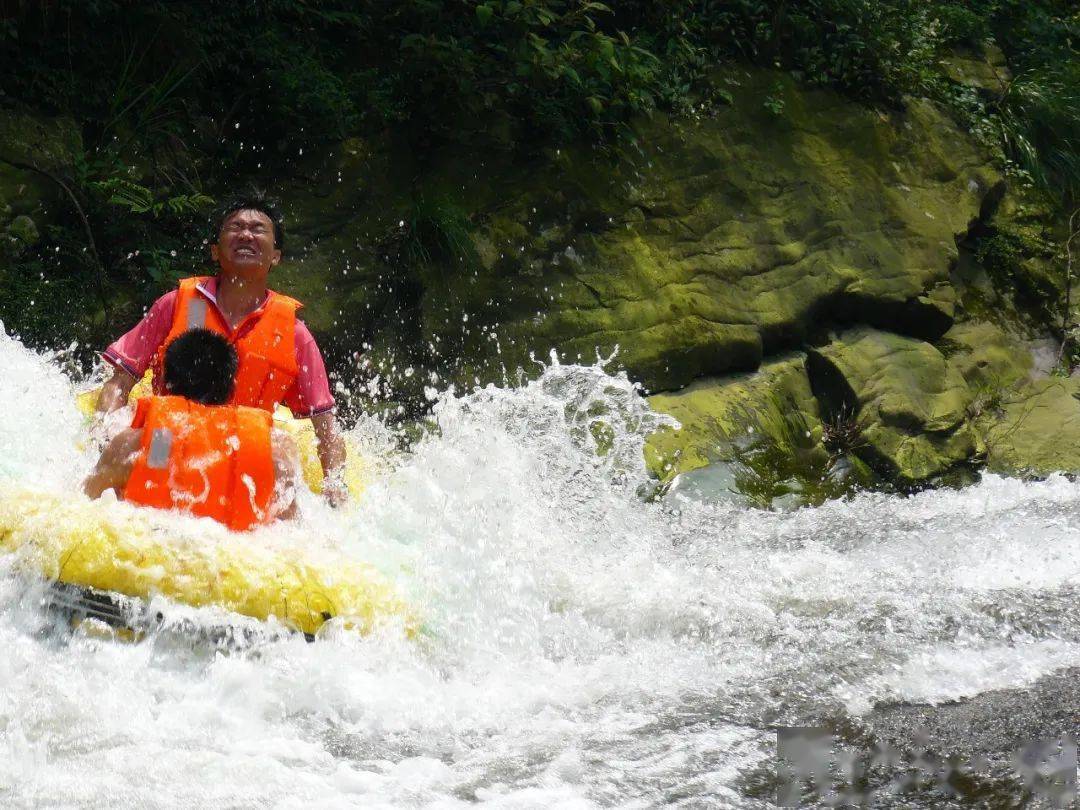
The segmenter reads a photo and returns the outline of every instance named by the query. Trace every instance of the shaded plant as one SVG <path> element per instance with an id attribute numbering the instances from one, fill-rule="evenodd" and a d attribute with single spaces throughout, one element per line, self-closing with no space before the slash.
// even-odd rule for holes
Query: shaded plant
<path id="1" fill-rule="evenodd" d="M 449 198 L 443 196 L 420 194 L 403 217 L 376 242 L 376 253 L 387 266 L 394 271 L 399 287 L 398 303 L 406 307 L 417 306 L 425 290 L 437 282 L 445 283 L 453 277 L 474 270 L 478 265 L 479 261 L 472 239 L 472 223 L 465 209 Z"/>
<path id="2" fill-rule="evenodd" d="M 404 221 L 401 252 L 403 260 L 414 266 L 425 267 L 435 264 L 470 269 L 475 265 L 477 258 L 471 235 L 471 225 L 469 216 L 465 209 L 446 197 L 420 195 Z"/>
<path id="3" fill-rule="evenodd" d="M 867 444 L 863 434 L 868 426 L 867 420 L 859 415 L 857 406 L 851 406 L 844 404 L 840 408 L 829 414 L 822 421 L 822 443 L 832 458 L 853 454 Z"/>
<path id="4" fill-rule="evenodd" d="M 1037 322 L 1047 324 L 1059 320 L 1055 317 L 1062 295 L 1062 282 L 1053 266 L 1055 246 L 1041 231 L 1027 227 L 998 226 L 977 241 L 974 251 L 975 258 L 986 270 L 991 281 L 998 291 L 1015 299 L 1017 306 Z"/>
<path id="5" fill-rule="evenodd" d="M 974 388 L 974 394 L 971 400 L 965 408 L 965 415 L 968 421 L 975 422 L 985 415 L 1000 416 L 1003 410 L 1003 404 L 1006 393 L 1006 387 L 1002 379 L 996 375 L 991 378 L 978 382 Z"/>
<path id="6" fill-rule="evenodd" d="M 1064 357 L 1066 370 L 1070 373 L 1076 367 L 1080 348 L 1080 330 L 1074 320 L 1072 310 L 1073 264 L 1073 244 L 1080 235 L 1080 207 L 1072 212 L 1069 219 L 1066 239 L 1064 244 L 1065 264 L 1064 283 L 1065 287 L 1064 304 L 1062 309 L 1061 340 L 1058 357 L 1059 367 Z"/>
<path id="7" fill-rule="evenodd" d="M 1075 65 L 1045 65 L 1023 71 L 1007 84 L 1001 97 L 994 107 L 998 132 L 1006 155 L 1041 188 L 1066 201 L 1075 200 L 1080 187 L 1080 71 Z"/>
<path id="8" fill-rule="evenodd" d="M 850 494 L 857 488 L 870 485 L 874 479 L 868 468 L 854 456 L 831 453 L 823 443 L 824 427 L 802 410 L 793 398 L 772 392 L 757 408 L 744 410 L 743 417 L 746 432 L 733 443 L 732 458 L 735 464 L 735 490 L 760 508 L 768 508 L 781 499 L 793 499 L 800 505 L 814 505 Z"/>

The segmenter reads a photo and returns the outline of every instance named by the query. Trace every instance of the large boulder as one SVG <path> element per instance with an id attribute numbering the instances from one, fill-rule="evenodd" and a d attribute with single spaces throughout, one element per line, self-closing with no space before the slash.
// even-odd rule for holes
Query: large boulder
<path id="1" fill-rule="evenodd" d="M 963 377 L 970 389 L 970 402 L 966 409 L 977 445 L 977 452 L 988 470 L 998 473 L 1043 476 L 1056 472 L 1080 473 L 1080 379 L 1047 374 L 1036 367 L 1033 355 L 1042 342 L 1025 340 L 1022 334 L 1011 334 L 992 323 L 972 321 L 954 326 L 938 345 L 948 354 L 948 365 Z"/>
<path id="2" fill-rule="evenodd" d="M 883 116 L 826 92 L 798 91 L 772 74 L 750 74 L 736 88 L 734 105 L 711 119 L 680 127 L 658 119 L 642 129 L 643 156 L 636 175 L 626 178 L 626 198 L 620 209 L 596 205 L 597 214 L 570 237 L 571 245 L 534 276 L 493 268 L 500 278 L 457 285 L 457 295 L 435 298 L 468 302 L 470 289 L 505 302 L 500 333 L 527 347 L 555 347 L 573 359 L 621 347 L 620 359 L 651 391 L 677 388 L 699 377 L 758 367 L 764 356 L 801 342 L 825 321 L 862 322 L 932 340 L 952 325 L 954 299 L 948 272 L 957 255 L 956 240 L 976 220 L 986 199 L 1000 192 L 1000 178 L 970 141 L 930 102 L 912 100 L 905 112 Z M 785 112 L 778 118 L 760 107 L 768 92 L 783 93 Z"/>
<path id="3" fill-rule="evenodd" d="M 756 440 L 747 433 L 779 415 L 810 429 L 805 447 L 827 448 L 833 459 L 847 452 L 872 464 L 885 479 L 909 486 L 940 475 L 958 464 L 985 462 L 990 470 L 1011 474 L 1047 474 L 1056 470 L 1080 471 L 1080 380 L 1040 377 L 1033 362 L 1031 342 L 990 322 L 973 320 L 955 324 L 936 344 L 865 327 L 848 331 L 824 346 L 764 363 L 759 371 L 698 380 L 680 391 L 655 394 L 648 399 L 653 408 L 677 418 L 680 428 L 661 428 L 645 445 L 650 470 L 661 480 L 741 458 L 739 449 Z M 821 459 L 803 452 L 811 467 Z"/>
<path id="4" fill-rule="evenodd" d="M 1007 394 L 993 412 L 989 412 L 981 419 L 987 450 L 987 468 L 996 472 L 1042 476 L 1057 472 L 1080 473 L 1080 378 L 1051 377 L 1033 381 L 1018 391 Z"/>
<path id="5" fill-rule="evenodd" d="M 1022 335 L 1009 334 L 998 325 L 990 322 L 973 320 L 954 325 L 937 344 L 937 348 L 947 356 L 950 368 L 958 372 L 975 394 L 991 394 L 1004 391 L 1028 380 L 1033 370 L 1033 358 Z"/>
<path id="6" fill-rule="evenodd" d="M 978 90 L 992 97 L 1001 97 L 1006 93 L 1013 77 L 1004 54 L 997 45 L 987 44 L 980 50 L 960 50 L 939 60 L 943 72 L 949 79 L 958 84 Z"/>
<path id="7" fill-rule="evenodd" d="M 852 449 L 891 479 L 913 484 L 944 472 L 976 454 L 976 443 L 966 421 L 973 394 L 962 375 L 934 345 L 917 339 L 867 328 L 851 330 L 825 347 L 809 351 L 807 363 L 811 384 L 828 418 L 835 420 L 857 420 L 861 427 L 861 445 Z"/>

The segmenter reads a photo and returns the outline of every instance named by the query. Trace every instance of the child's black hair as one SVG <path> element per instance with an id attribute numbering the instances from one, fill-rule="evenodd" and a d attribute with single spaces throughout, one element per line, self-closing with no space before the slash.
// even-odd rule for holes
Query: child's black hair
<path id="1" fill-rule="evenodd" d="M 171 341 L 166 349 L 163 361 L 163 383 L 168 394 L 187 398 L 206 405 L 223 405 L 232 397 L 238 365 L 238 357 L 235 349 L 223 336 L 206 329 L 192 329 L 181 334 Z"/>

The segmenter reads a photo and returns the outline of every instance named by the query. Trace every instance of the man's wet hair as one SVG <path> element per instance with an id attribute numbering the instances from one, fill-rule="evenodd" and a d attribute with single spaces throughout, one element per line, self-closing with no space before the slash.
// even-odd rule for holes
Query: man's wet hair
<path id="1" fill-rule="evenodd" d="M 238 357 L 235 348 L 221 335 L 206 329 L 191 329 L 179 335 L 168 344 L 163 360 L 163 382 L 168 394 L 187 398 L 206 405 L 221 405 L 227 403 L 233 392 L 238 364 Z"/>
<path id="2" fill-rule="evenodd" d="M 279 250 L 283 249 L 285 238 L 285 231 L 283 219 L 279 204 L 264 192 L 256 189 L 228 198 L 216 209 L 211 222 L 211 230 L 209 236 L 210 244 L 216 244 L 219 240 L 225 222 L 233 213 L 243 210 L 254 210 L 263 213 L 271 220 L 274 230 L 274 247 Z"/>

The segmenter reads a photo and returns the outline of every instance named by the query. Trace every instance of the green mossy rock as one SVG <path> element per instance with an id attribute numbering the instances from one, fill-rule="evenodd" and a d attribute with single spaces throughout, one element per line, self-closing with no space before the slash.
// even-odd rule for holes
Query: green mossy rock
<path id="1" fill-rule="evenodd" d="M 823 320 L 863 322 L 929 339 L 939 337 L 952 323 L 955 297 L 948 272 L 957 255 L 956 239 L 968 230 L 988 196 L 999 193 L 1000 179 L 976 148 L 930 103 L 913 100 L 905 113 L 886 117 L 825 93 L 787 89 L 784 118 L 755 113 L 755 99 L 777 80 L 771 73 L 744 76 L 733 107 L 715 118 L 679 128 L 661 120 L 642 126 L 641 139 L 648 161 L 628 184 L 632 215 L 625 208 L 611 212 L 610 223 L 577 234 L 572 246 L 580 260 L 558 262 L 558 288 L 528 299 L 530 315 L 542 307 L 544 319 L 503 318 L 520 342 L 553 346 L 573 356 L 621 347 L 625 367 L 650 390 L 674 389 L 702 376 L 756 367 L 762 356 L 803 341 Z M 536 283 L 519 274 L 504 298 L 526 300 L 522 288 L 535 290 Z M 656 342 L 657 333 L 681 337 L 677 343 Z"/>
<path id="2" fill-rule="evenodd" d="M 764 364 L 758 372 L 732 375 L 724 378 L 698 380 L 680 391 L 653 395 L 648 400 L 654 410 L 673 416 L 681 424 L 679 429 L 663 428 L 650 436 L 644 449 L 649 470 L 663 481 L 717 461 L 731 459 L 731 443 L 744 438 L 757 412 L 765 408 L 770 400 L 777 400 L 800 411 L 816 433 L 815 441 L 820 438 L 820 421 L 817 406 L 805 370 L 805 354 L 792 354 Z"/>
<path id="3" fill-rule="evenodd" d="M 329 349 L 371 344 L 366 357 L 405 409 L 424 404 L 422 386 L 436 372 L 440 385 L 513 381 L 518 368 L 535 375 L 552 350 L 568 363 L 611 356 L 648 389 L 653 407 L 680 420 L 681 430 L 659 430 L 645 447 L 650 469 L 662 479 L 735 458 L 757 416 L 794 407 L 811 430 L 815 452 L 823 453 L 822 422 L 856 412 L 864 427 L 856 456 L 902 486 L 922 483 L 966 462 L 987 458 L 993 469 L 1044 472 L 1072 465 L 1065 450 L 1032 443 L 1031 457 L 1001 424 L 1027 424 L 1023 403 L 1070 405 L 1044 382 L 1030 383 L 1032 360 L 1025 343 L 1059 297 L 1045 213 L 1005 188 L 985 153 L 931 102 L 911 99 L 903 111 L 872 111 L 826 91 L 799 89 L 785 77 L 765 70 L 730 75 L 733 103 L 712 117 L 676 124 L 660 116 L 637 124 L 640 152 L 618 163 L 573 146 L 551 151 L 525 166 L 497 153 L 464 155 L 452 150 L 420 156 L 404 153 L 393 144 L 347 140 L 279 189 L 292 212 L 290 256 L 277 272 L 277 286 L 307 302 L 305 317 Z M 828 339 L 829 329 L 849 329 L 804 357 L 783 352 Z M 785 112 L 778 117 L 761 108 L 763 94 L 782 94 Z M 961 253 L 957 242 L 977 232 L 973 251 Z M 1004 318 L 1000 299 L 1020 304 Z"/>
<path id="4" fill-rule="evenodd" d="M 982 91 L 993 96 L 1002 96 L 1013 78 L 1006 59 L 1000 48 L 995 45 L 988 45 L 981 52 L 969 51 L 960 51 L 939 61 L 946 76 L 956 83 Z"/>
<path id="5" fill-rule="evenodd" d="M 833 418 L 853 416 L 866 424 L 863 433 L 864 446 L 855 452 L 894 481 L 912 484 L 940 474 L 975 454 L 976 444 L 966 422 L 967 410 L 974 396 L 959 370 L 933 345 L 913 338 L 866 328 L 849 331 L 824 348 L 811 350 L 806 361 L 811 384 L 824 412 Z"/>
<path id="6" fill-rule="evenodd" d="M 1001 411 L 985 414 L 980 421 L 984 430 L 987 449 L 987 469 L 997 472 L 1043 476 L 1060 471 L 1080 474 L 1080 379 L 1054 377 L 1034 381 L 1002 402 Z"/>
<path id="7" fill-rule="evenodd" d="M 1046 202 L 1029 193 L 1019 193 L 1007 196 L 991 218 L 989 232 L 980 238 L 976 246 L 976 257 L 986 273 L 991 284 L 1002 297 L 1008 298 L 1017 309 L 1018 315 L 1036 329 L 1059 320 L 1061 307 L 1064 301 L 1064 266 L 1057 256 L 1066 238 L 1065 225 L 1056 220 Z"/>
<path id="8" fill-rule="evenodd" d="M 976 392 L 1002 392 L 1028 380 L 1033 364 L 1031 353 L 1024 347 L 1021 337 L 1008 334 L 999 325 L 981 321 L 970 321 L 956 324 L 946 333 L 938 344 L 938 348 L 947 355 L 949 367 L 958 371 L 968 386 Z"/>

